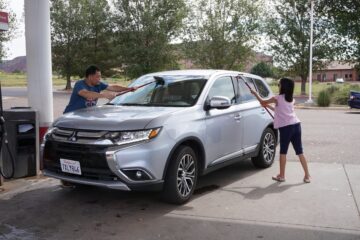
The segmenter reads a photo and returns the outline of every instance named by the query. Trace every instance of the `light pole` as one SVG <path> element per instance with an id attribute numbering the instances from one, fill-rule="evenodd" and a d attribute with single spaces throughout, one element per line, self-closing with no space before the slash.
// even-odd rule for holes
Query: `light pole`
<path id="1" fill-rule="evenodd" d="M 312 95 L 312 67 L 313 49 L 313 24 L 314 6 L 314 0 L 310 0 L 311 9 L 310 14 L 310 44 L 309 69 L 309 98 L 306 103 L 311 104 L 313 104 Z"/>

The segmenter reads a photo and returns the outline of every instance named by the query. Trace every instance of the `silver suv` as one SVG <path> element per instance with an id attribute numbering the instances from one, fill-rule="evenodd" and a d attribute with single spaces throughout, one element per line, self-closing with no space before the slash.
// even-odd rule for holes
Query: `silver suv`
<path id="1" fill-rule="evenodd" d="M 252 95 L 246 85 L 245 81 L 263 97 L 270 97 L 272 93 L 269 87 L 263 79 L 252 74 L 220 70 L 182 70 L 154 73 L 143 76 L 134 81 L 130 86 L 143 86 L 136 91 L 120 95 L 106 105 L 79 110 L 65 115 L 56 120 L 45 136 L 43 146 L 43 162 L 45 175 L 76 184 L 92 185 L 122 190 L 162 190 L 165 200 L 174 203 L 184 203 L 190 198 L 195 188 L 199 176 L 240 160 L 251 158 L 256 167 L 265 168 L 271 166 L 274 159 L 277 142 L 277 131 L 274 130 L 272 118 Z"/>

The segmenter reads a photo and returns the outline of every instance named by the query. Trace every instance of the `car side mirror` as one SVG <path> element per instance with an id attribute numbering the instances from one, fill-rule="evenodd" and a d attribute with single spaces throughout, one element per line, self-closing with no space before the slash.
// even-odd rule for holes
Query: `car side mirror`
<path id="1" fill-rule="evenodd" d="M 215 96 L 211 98 L 209 102 L 209 109 L 215 108 L 216 109 L 226 109 L 230 107 L 231 106 L 231 102 L 229 98 L 228 97 L 220 96 Z"/>

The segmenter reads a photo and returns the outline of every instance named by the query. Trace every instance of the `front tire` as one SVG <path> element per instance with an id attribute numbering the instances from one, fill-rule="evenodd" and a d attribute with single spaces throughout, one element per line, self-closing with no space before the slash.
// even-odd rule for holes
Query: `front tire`
<path id="1" fill-rule="evenodd" d="M 261 144 L 260 147 L 259 152 L 257 157 L 252 158 L 252 162 L 255 167 L 260 168 L 267 168 L 269 167 L 273 164 L 275 156 L 276 150 L 276 137 L 274 131 L 270 128 L 266 128 L 262 136 L 260 144 Z"/>
<path id="2" fill-rule="evenodd" d="M 173 156 L 170 160 L 171 161 L 168 168 L 165 179 L 163 194 L 163 199 L 170 203 L 178 204 L 182 204 L 188 201 L 191 197 L 193 193 L 196 186 L 198 175 L 198 159 L 196 154 L 192 148 L 187 146 L 180 146 L 176 151 Z"/>

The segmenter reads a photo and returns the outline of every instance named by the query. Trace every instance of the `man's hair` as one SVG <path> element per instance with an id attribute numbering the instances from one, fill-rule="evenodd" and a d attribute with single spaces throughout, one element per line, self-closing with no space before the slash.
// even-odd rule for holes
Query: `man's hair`
<path id="1" fill-rule="evenodd" d="M 97 71 L 101 71 L 100 70 L 97 66 L 93 65 L 92 65 L 88 67 L 85 72 L 85 76 L 86 78 L 90 75 L 94 75 Z"/>

